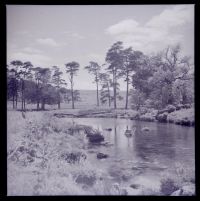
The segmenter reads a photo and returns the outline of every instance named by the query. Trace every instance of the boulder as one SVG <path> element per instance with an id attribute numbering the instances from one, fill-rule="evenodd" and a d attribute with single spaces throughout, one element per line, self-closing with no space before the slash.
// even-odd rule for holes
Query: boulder
<path id="1" fill-rule="evenodd" d="M 142 190 L 140 189 L 134 189 L 130 187 L 125 187 L 127 188 L 122 188 L 120 192 L 121 192 L 121 195 L 142 195 Z"/>
<path id="2" fill-rule="evenodd" d="M 141 186 L 138 184 L 131 184 L 130 187 L 134 189 L 137 189 Z"/>
<path id="3" fill-rule="evenodd" d="M 143 126 L 142 131 L 150 131 L 150 128 L 146 127 L 144 127 Z"/>
<path id="4" fill-rule="evenodd" d="M 195 185 L 191 183 L 192 184 L 188 184 L 184 186 L 180 189 L 175 191 L 170 195 L 173 196 L 194 196 L 195 194 Z"/>
<path id="5" fill-rule="evenodd" d="M 94 143 L 97 144 L 102 142 L 103 140 L 104 142 L 104 136 L 100 134 L 91 134 L 87 135 L 88 138 L 90 143 Z"/>
<path id="6" fill-rule="evenodd" d="M 175 191 L 170 195 L 173 196 L 181 196 L 182 192 L 182 189 L 180 189 Z"/>
<path id="7" fill-rule="evenodd" d="M 97 155 L 97 159 L 101 159 L 108 158 L 108 155 L 107 154 L 99 153 Z"/>
<path id="8" fill-rule="evenodd" d="M 112 131 L 112 128 L 107 128 L 104 130 L 108 131 Z"/>

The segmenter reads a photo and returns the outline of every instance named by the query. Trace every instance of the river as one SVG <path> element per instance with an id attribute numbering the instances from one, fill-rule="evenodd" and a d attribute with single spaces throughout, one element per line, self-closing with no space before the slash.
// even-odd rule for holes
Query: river
<path id="1" fill-rule="evenodd" d="M 194 168 L 195 164 L 194 127 L 186 127 L 173 124 L 151 122 L 133 121 L 135 120 L 108 118 L 74 118 L 73 121 L 79 124 L 88 125 L 100 130 L 104 136 L 106 141 L 110 143 L 110 146 L 87 146 L 90 160 L 98 167 L 110 175 L 110 178 L 119 183 L 139 183 L 144 183 L 147 187 L 153 185 L 158 188 L 161 176 L 168 172 L 178 164 L 182 164 L 188 167 Z M 128 138 L 124 135 L 126 128 L 136 130 L 133 136 Z M 109 155 L 107 159 L 100 160 L 96 158 L 96 153 L 101 152 Z M 148 128 L 149 131 L 143 131 L 144 127 Z M 73 120 L 66 117 L 67 121 L 71 121 Z M 111 131 L 107 131 L 108 127 L 112 129 Z"/>

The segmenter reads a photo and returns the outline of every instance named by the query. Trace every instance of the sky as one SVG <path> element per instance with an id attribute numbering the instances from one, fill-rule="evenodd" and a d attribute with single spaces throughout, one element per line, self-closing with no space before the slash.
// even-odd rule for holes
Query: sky
<path id="1" fill-rule="evenodd" d="M 80 69 L 75 79 L 74 89 L 95 89 L 95 83 L 93 83 L 93 78 L 84 68 L 91 61 L 96 61 L 101 65 L 105 63 L 105 57 L 106 53 L 113 43 L 120 41 L 124 42 L 124 47 L 131 47 L 135 50 L 139 50 L 147 54 L 152 54 L 164 49 L 169 45 L 180 44 L 184 55 L 194 57 L 194 5 L 190 4 L 188 5 L 97 5 L 79 5 L 66 5 L 62 6 L 50 5 L 7 5 L 7 62 L 14 60 L 29 61 L 36 67 L 47 67 L 58 66 L 64 73 L 64 77 L 68 82 L 68 77 L 65 72 L 65 64 L 72 61 L 77 61 L 80 65 Z M 122 79 L 120 82 L 121 90 L 125 90 L 125 84 Z"/>

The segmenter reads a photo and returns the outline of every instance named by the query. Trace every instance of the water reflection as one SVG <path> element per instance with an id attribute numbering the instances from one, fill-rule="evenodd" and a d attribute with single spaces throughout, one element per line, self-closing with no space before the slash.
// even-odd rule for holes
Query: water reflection
<path id="1" fill-rule="evenodd" d="M 191 128 L 170 124 L 166 124 L 150 122 L 146 122 L 134 121 L 123 119 L 114 119 L 110 118 L 106 119 L 102 118 L 79 118 L 75 119 L 76 123 L 93 126 L 95 128 L 101 130 L 106 140 L 113 144 L 113 146 L 107 148 L 103 147 L 97 148 L 102 151 L 106 151 L 110 156 L 109 162 L 110 166 L 113 165 L 113 161 L 129 161 L 136 162 L 152 163 L 156 162 L 161 165 L 163 164 L 168 166 L 172 163 L 177 162 L 182 162 L 191 164 L 194 160 L 194 128 L 190 127 Z M 124 134 L 127 128 L 132 130 L 136 129 L 132 137 L 128 138 Z M 145 126 L 150 131 L 143 131 Z M 122 162 L 119 162 L 118 166 L 122 166 Z M 112 129 L 111 131 L 107 131 L 108 127 Z M 126 166 L 128 164 L 124 162 Z"/>

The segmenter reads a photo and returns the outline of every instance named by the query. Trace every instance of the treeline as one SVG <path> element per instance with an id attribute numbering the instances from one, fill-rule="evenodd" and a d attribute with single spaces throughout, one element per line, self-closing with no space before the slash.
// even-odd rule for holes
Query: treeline
<path id="1" fill-rule="evenodd" d="M 190 61 L 190 57 L 182 56 L 180 45 L 170 46 L 158 53 L 153 55 L 146 55 L 142 52 L 133 50 L 132 47 L 124 48 L 122 42 L 119 41 L 114 43 L 108 51 L 105 59 L 106 63 L 100 66 L 96 62 L 92 62 L 85 68 L 94 75 L 94 80 L 96 84 L 97 98 L 97 105 L 99 105 L 99 83 L 101 87 L 100 92 L 100 100 L 102 104 L 107 103 L 110 107 L 112 102 L 116 110 L 117 106 L 117 100 L 122 98 L 119 94 L 120 86 L 118 81 L 122 78 L 126 85 L 125 110 L 131 104 L 132 109 L 138 110 L 142 107 L 148 107 L 158 109 L 162 109 L 169 105 L 190 104 L 194 102 L 194 66 Z M 105 73 L 100 73 L 103 69 Z M 128 103 L 130 99 L 131 103 Z"/>
<path id="2" fill-rule="evenodd" d="M 193 84 L 194 78 L 194 66 L 190 62 L 190 58 L 186 56 L 181 56 L 181 49 L 179 45 L 171 46 L 154 55 L 146 55 L 142 52 L 133 50 L 132 47 L 124 48 L 122 42 L 118 41 L 111 46 L 106 55 L 105 60 L 105 64 L 99 65 L 96 61 L 91 61 L 85 68 L 88 72 L 93 75 L 96 88 L 96 92 L 97 106 L 108 104 L 110 108 L 113 103 L 114 108 L 117 109 L 117 100 L 123 99 L 119 94 L 120 87 L 119 82 L 121 78 L 126 84 L 125 110 L 130 105 L 129 101 L 131 101 L 131 107 L 138 110 L 142 107 L 149 107 L 159 109 L 164 108 L 168 105 L 189 104 L 194 103 L 194 88 Z M 74 61 L 65 64 L 66 69 L 69 79 L 69 84 L 63 79 L 63 75 L 59 67 L 55 66 L 48 68 L 35 67 L 29 62 L 24 63 L 16 60 L 11 62 L 7 67 L 8 76 L 8 99 L 13 101 L 13 108 L 17 108 L 17 104 L 19 99 L 21 100 L 21 109 L 25 111 L 26 103 L 35 103 L 37 106 L 37 110 L 41 109 L 45 109 L 45 104 L 57 104 L 60 110 L 60 103 L 64 101 L 72 104 L 72 108 L 75 109 L 75 102 L 81 100 L 79 91 L 74 89 L 74 76 L 76 76 L 80 67 L 79 63 Z"/>
<path id="3" fill-rule="evenodd" d="M 26 110 L 26 103 L 31 103 L 36 104 L 36 110 L 45 110 L 45 104 L 57 104 L 60 110 L 60 104 L 64 101 L 69 103 L 73 101 L 72 105 L 74 106 L 74 102 L 80 101 L 80 94 L 78 90 L 74 90 L 72 91 L 66 88 L 67 84 L 65 80 L 62 78 L 63 74 L 57 66 L 54 66 L 50 68 L 33 67 L 32 62 L 27 62 L 23 63 L 22 61 L 16 60 L 11 62 L 9 66 L 7 66 L 7 99 L 12 101 L 13 109 L 17 109 L 19 100 L 20 100 L 21 104 L 21 110 Z M 75 73 L 73 63 L 67 63 L 66 66 L 66 70 L 71 69 L 69 73 L 72 78 Z M 72 86 L 73 84 L 73 78 L 72 80 Z"/>

